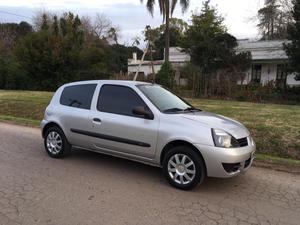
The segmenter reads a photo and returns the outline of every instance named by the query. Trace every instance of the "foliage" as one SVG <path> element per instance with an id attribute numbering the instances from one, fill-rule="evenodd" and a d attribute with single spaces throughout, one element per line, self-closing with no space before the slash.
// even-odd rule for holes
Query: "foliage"
<path id="1" fill-rule="evenodd" d="M 145 40 L 150 41 L 154 48 L 155 52 L 153 56 L 154 60 L 160 60 L 164 58 L 165 40 L 166 36 L 165 35 L 165 24 L 155 28 L 146 29 L 145 33 L 144 31 L 145 36 Z M 174 47 L 181 46 L 186 32 L 188 28 L 188 24 L 184 21 L 182 19 L 174 18 L 170 18 L 170 29 L 169 31 L 170 47 Z"/>
<path id="2" fill-rule="evenodd" d="M 165 47 L 165 61 L 167 62 L 169 61 L 169 57 L 170 37 L 170 18 L 172 15 L 174 11 L 178 1 L 176 0 L 158 0 L 160 12 L 163 17 L 163 21 L 165 21 Z M 153 16 L 155 2 L 157 1 L 153 0 L 147 0 L 146 5 L 147 8 L 151 15 Z M 180 0 L 181 10 L 182 8 L 182 13 L 186 12 L 189 6 L 190 1 L 188 0 Z M 139 0 L 142 2 L 143 4 L 143 0 Z"/>
<path id="3" fill-rule="evenodd" d="M 16 50 L 16 55 L 20 63 L 29 76 L 33 83 L 32 88 L 36 90 L 52 90 L 67 82 L 77 80 L 81 73 L 85 73 L 85 70 L 93 67 L 92 63 L 86 64 L 85 58 L 80 58 L 83 56 L 87 57 L 83 41 L 83 33 L 80 28 L 80 19 L 71 13 L 63 15 L 60 19 L 54 16 L 53 21 L 49 22 L 46 16 L 43 16 L 41 30 L 26 36 L 19 44 L 18 48 Z"/>
<path id="4" fill-rule="evenodd" d="M 18 63 L 11 57 L 0 55 L 0 88 L 9 89 L 27 89 L 27 84 L 30 82 L 26 76 L 24 72 Z"/>
<path id="5" fill-rule="evenodd" d="M 12 48 L 13 50 L 14 45 L 16 42 L 27 34 L 33 32 L 33 29 L 31 25 L 26 22 L 23 21 L 18 24 L 16 23 L 0 23 L 0 47 L 2 54 L 5 50 L 6 53 L 11 53 Z"/>
<path id="6" fill-rule="evenodd" d="M 30 25 L 24 22 L 17 24 L 0 24 L 0 89 L 20 89 L 43 90 L 54 90 L 61 85 L 67 82 L 80 80 L 109 78 L 113 73 L 127 72 L 127 59 L 131 56 L 133 51 L 137 52 L 141 55 L 141 50 L 136 47 L 128 47 L 117 44 L 109 45 L 109 38 L 113 38 L 113 42 L 117 42 L 117 29 L 111 29 L 107 31 L 111 36 L 102 35 L 99 39 L 100 32 L 99 17 L 97 23 L 98 34 L 95 34 L 93 26 L 87 18 L 83 18 L 84 25 L 79 17 L 70 12 L 64 14 L 60 17 L 49 14 L 42 14 L 36 18 L 36 31 L 34 31 Z"/>
<path id="7" fill-rule="evenodd" d="M 197 96 L 201 94 L 207 96 L 210 89 L 214 92 L 215 87 L 210 87 L 218 82 L 221 87 L 224 80 L 230 84 L 236 81 L 235 77 L 246 69 L 249 68 L 251 60 L 251 54 L 242 52 L 237 53 L 235 49 L 237 46 L 237 42 L 236 38 L 229 34 L 223 24 L 223 18 L 219 16 L 215 8 L 214 8 L 209 5 L 209 1 L 205 1 L 201 13 L 192 15 L 192 25 L 188 28 L 183 46 L 187 52 L 191 55 L 191 62 L 195 65 L 199 66 L 198 74 L 193 83 L 197 83 L 199 85 L 195 89 L 196 93 L 194 94 Z M 222 69 L 223 73 L 217 73 Z"/>
<path id="8" fill-rule="evenodd" d="M 290 10 L 288 6 L 290 4 L 290 0 L 265 0 L 265 2 L 264 7 L 258 10 L 258 18 L 259 22 L 258 25 L 257 25 L 262 35 L 262 39 L 266 40 L 281 39 L 285 39 L 287 36 L 287 28 L 292 19 L 291 18 Z"/>
<path id="9" fill-rule="evenodd" d="M 173 87 L 174 71 L 172 67 L 171 63 L 167 62 L 165 62 L 162 66 L 160 70 L 157 74 L 156 77 L 156 81 L 157 83 L 169 88 L 171 88 Z"/>
<path id="10" fill-rule="evenodd" d="M 294 23 L 289 26 L 288 31 L 288 37 L 291 41 L 291 43 L 289 43 L 284 46 L 287 54 L 289 58 L 292 71 L 297 73 L 297 75 L 296 79 L 300 80 L 300 0 L 294 0 L 293 2 L 294 6 L 292 12 L 294 20 Z"/>

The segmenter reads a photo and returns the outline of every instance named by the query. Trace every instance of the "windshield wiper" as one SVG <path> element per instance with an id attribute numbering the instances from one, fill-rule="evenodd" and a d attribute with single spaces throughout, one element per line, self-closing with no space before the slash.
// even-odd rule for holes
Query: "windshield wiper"
<path id="1" fill-rule="evenodd" d="M 176 108 L 170 108 L 168 109 L 167 109 L 163 111 L 164 113 L 173 112 L 180 112 L 184 111 L 184 109 Z"/>
<path id="2" fill-rule="evenodd" d="M 193 107 L 189 107 L 185 109 L 183 110 L 185 111 L 201 111 L 201 110 Z"/>

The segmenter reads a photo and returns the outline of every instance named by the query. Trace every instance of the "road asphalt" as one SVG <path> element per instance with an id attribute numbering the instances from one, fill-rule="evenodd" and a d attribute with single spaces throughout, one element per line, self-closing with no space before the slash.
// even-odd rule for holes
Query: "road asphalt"
<path id="1" fill-rule="evenodd" d="M 44 149 L 39 129 L 0 123 L 0 225 L 45 225 L 63 225 L 110 224 L 115 225 L 156 224 L 180 224 L 184 225 L 197 224 L 279 224 L 286 225 L 291 224 L 300 225 L 300 175 L 256 167 L 251 168 L 247 173 L 231 179 L 224 179 L 208 178 L 205 183 L 190 191 L 180 191 L 170 186 L 162 176 L 161 169 L 118 158 L 75 149 L 69 157 L 62 159 L 53 159 L 48 156 Z"/>

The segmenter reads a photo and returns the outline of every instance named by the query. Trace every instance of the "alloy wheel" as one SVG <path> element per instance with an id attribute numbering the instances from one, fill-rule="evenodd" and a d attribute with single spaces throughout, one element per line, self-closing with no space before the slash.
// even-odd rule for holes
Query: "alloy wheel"
<path id="1" fill-rule="evenodd" d="M 195 164 L 191 158 L 184 154 L 176 154 L 171 157 L 170 158 L 168 162 L 168 171 L 169 175 L 176 183 L 186 185 L 192 182 L 194 178 L 196 173 L 196 169 Z"/>
<path id="2" fill-rule="evenodd" d="M 60 134 L 55 131 L 51 131 L 48 135 L 47 138 L 46 143 L 48 151 L 52 154 L 57 155 L 62 149 L 62 139 L 60 135 Z"/>

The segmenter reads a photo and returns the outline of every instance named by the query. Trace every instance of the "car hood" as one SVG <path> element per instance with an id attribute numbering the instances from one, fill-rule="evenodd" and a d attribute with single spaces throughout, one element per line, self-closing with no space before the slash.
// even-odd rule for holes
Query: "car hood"
<path id="1" fill-rule="evenodd" d="M 187 120 L 193 121 L 196 123 L 200 123 L 207 126 L 211 128 L 214 128 L 221 129 L 227 132 L 237 139 L 242 138 L 249 136 L 249 132 L 245 126 L 239 122 L 229 118 L 219 115 L 207 112 L 205 112 L 201 111 L 201 112 L 182 114 L 180 114 L 181 117 Z"/>

